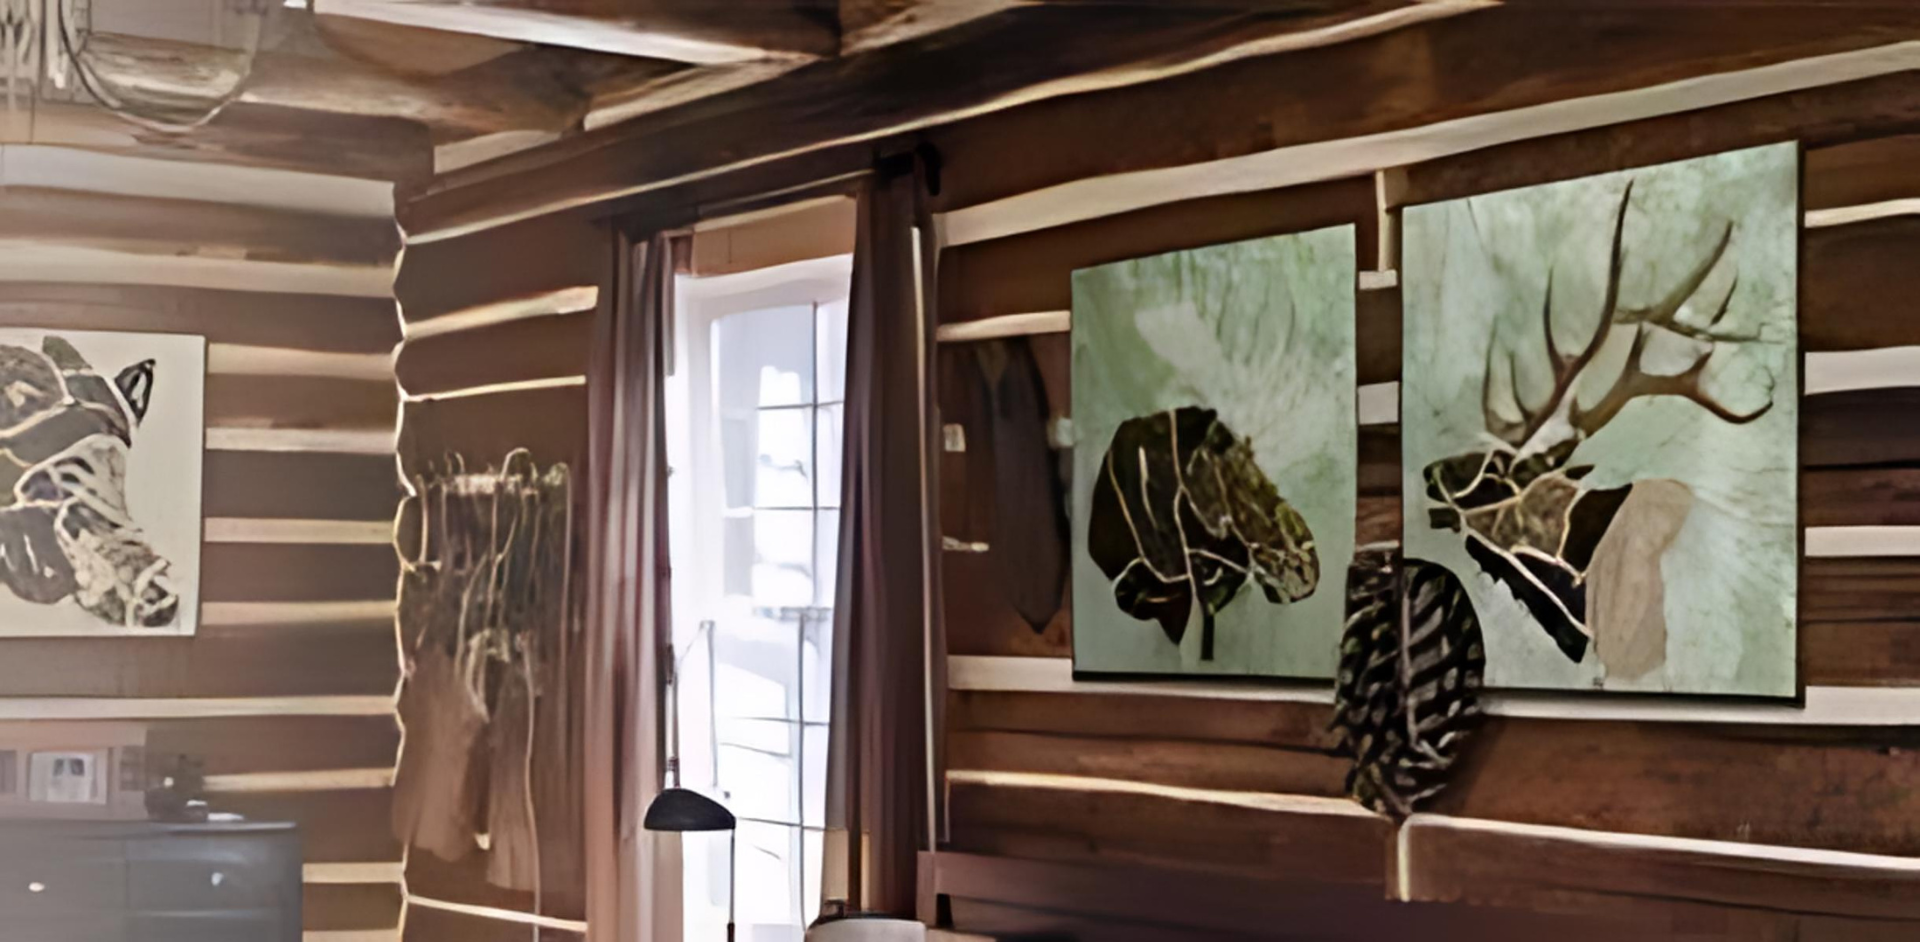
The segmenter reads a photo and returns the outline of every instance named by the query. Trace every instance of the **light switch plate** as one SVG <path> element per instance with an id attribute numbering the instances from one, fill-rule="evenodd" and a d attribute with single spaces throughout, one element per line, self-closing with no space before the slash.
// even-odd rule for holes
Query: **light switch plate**
<path id="1" fill-rule="evenodd" d="M 29 801 L 51 804 L 106 804 L 107 799 L 105 771 L 108 757 L 106 752 L 33 752 L 29 759 Z"/>

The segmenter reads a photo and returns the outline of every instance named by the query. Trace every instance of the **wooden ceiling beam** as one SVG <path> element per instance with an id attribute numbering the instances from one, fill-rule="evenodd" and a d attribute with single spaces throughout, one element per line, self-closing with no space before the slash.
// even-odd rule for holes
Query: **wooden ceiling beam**
<path id="1" fill-rule="evenodd" d="M 183 135 L 159 131 L 132 124 L 92 105 L 40 102 L 32 109 L 0 114 L 0 142 L 77 147 L 151 158 L 294 170 L 393 182 L 415 189 L 432 176 L 432 142 L 427 128 L 418 122 L 388 117 L 333 114 L 242 102 L 231 105 L 209 123 Z"/>
<path id="2" fill-rule="evenodd" d="M 768 58 L 808 59 L 835 54 L 839 49 L 839 30 L 831 9 L 816 8 L 815 0 L 733 0 L 724 4 L 693 4 L 663 0 L 481 0 L 477 3 L 448 0 L 313 0 L 316 13 L 491 37 L 500 39 L 704 65 L 739 63 Z"/>

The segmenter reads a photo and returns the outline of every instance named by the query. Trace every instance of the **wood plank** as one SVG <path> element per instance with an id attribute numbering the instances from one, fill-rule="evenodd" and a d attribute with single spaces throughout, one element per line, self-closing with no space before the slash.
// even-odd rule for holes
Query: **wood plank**
<path id="1" fill-rule="evenodd" d="M 1393 825 L 1345 800 L 1283 797 L 1136 785 L 1108 780 L 992 773 L 949 774 L 948 797 L 951 847 L 964 852 L 1062 861 L 1142 863 L 1248 875 L 1365 887 L 1382 892 Z"/>
<path id="2" fill-rule="evenodd" d="M 417 185 L 432 175 L 431 131 L 423 124 L 398 118 L 327 114 L 280 106 L 240 102 L 232 103 L 210 122 L 187 135 L 140 127 L 93 106 L 42 101 L 33 109 L 31 125 L 23 120 L 10 129 L 12 140 L 95 150 L 185 164 L 268 168 Z M 328 148 L 314 149 L 312 140 L 327 140 Z"/>
<path id="3" fill-rule="evenodd" d="M 1805 155 L 1805 181 L 1803 199 L 1806 209 L 1813 210 L 1849 207 L 1920 196 L 1920 171 L 1920 135 L 1904 134 L 1856 141 L 1808 150 Z"/>
<path id="4" fill-rule="evenodd" d="M 209 804 L 212 811 L 239 814 L 253 821 L 290 822 L 299 825 L 306 862 L 357 862 L 401 859 L 401 847 L 390 834 L 392 789 L 357 789 L 336 791 L 229 794 L 210 796 Z"/>
<path id="5" fill-rule="evenodd" d="M 384 600 L 394 598 L 399 570 L 397 558 L 391 546 L 215 543 L 205 545 L 202 552 L 202 599 L 208 602 L 263 602 Z"/>
<path id="6" fill-rule="evenodd" d="M 152 159 L 139 153 L 115 152 L 42 144 L 8 143 L 3 151 L 6 159 L 0 178 L 8 187 L 71 190 L 123 196 L 256 207 L 300 213 L 355 217 L 384 222 L 393 219 L 394 189 L 390 183 L 330 171 L 290 172 L 235 163 L 213 164 Z M 58 113 L 61 107 L 46 102 L 48 113 Z"/>
<path id="7" fill-rule="evenodd" d="M 450 939 L 467 942 L 585 942 L 585 934 L 569 930 L 536 926 L 515 922 L 416 906 L 408 910 L 403 942 L 445 942 Z"/>
<path id="8" fill-rule="evenodd" d="M 1362 942 L 1414 937 L 1526 940 L 1647 938 L 1622 932 L 1645 928 L 1626 919 L 1598 920 L 1472 907 L 1411 904 L 1383 898 L 1376 892 L 1302 881 L 1287 881 L 1135 865 L 1079 864 L 947 852 L 922 856 L 922 867 L 934 869 L 935 890 L 952 899 L 956 927 L 978 931 L 1048 932 L 1077 927 L 1080 938 L 1121 939 L 1130 928 L 1183 939 L 1203 931 L 1210 940 L 1234 932 L 1233 938 L 1305 938 Z M 1021 908 L 1021 912 L 982 912 L 973 902 Z"/>
<path id="9" fill-rule="evenodd" d="M 688 260 L 689 273 L 697 277 L 725 275 L 851 253 L 855 245 L 856 199 L 845 195 L 832 195 L 758 213 L 748 213 L 745 218 L 698 223 L 691 237 Z"/>
<path id="10" fill-rule="evenodd" d="M 815 6 L 782 2 L 753 2 L 718 10 L 662 0 L 549 0 L 539 3 L 466 4 L 439 0 L 328 0 L 326 8 L 331 15 L 413 27 L 489 36 L 497 39 L 696 64 L 733 64 L 768 58 L 826 56 L 838 52 L 838 22 Z"/>
<path id="11" fill-rule="evenodd" d="M 399 925 L 402 896 L 401 888 L 396 884 L 309 884 L 304 887 L 303 910 L 303 928 L 307 931 L 347 931 L 381 929 L 391 929 Z"/>
<path id="12" fill-rule="evenodd" d="M 389 694 L 400 680 L 392 620 L 300 626 L 203 626 L 195 638 L 11 639 L 0 643 L 0 688 L 10 696 L 210 697 L 352 695 Z"/>
<path id="13" fill-rule="evenodd" d="M 394 715 L 378 716 L 264 716 L 158 720 L 148 723 L 147 750 L 154 755 L 179 754 L 202 759 L 206 775 L 230 775 L 263 772 L 304 772 L 354 768 L 392 767 L 400 744 L 400 730 Z"/>
<path id="14" fill-rule="evenodd" d="M 1902 558 L 1842 559 L 1838 558 L 1817 558 L 1803 561 L 1800 613 L 1802 621 L 1894 621 L 1906 618 L 1920 606 L 1920 559 Z"/>
<path id="15" fill-rule="evenodd" d="M 1328 703 L 1264 700 L 1233 700 L 1231 708 L 1171 703 L 1167 697 L 1104 693 L 1057 693 L 953 691 L 948 694 L 947 729 L 959 732 L 1061 733 L 1090 738 L 1128 738 L 1142 740 L 1170 740 L 1222 744 L 1254 744 L 1302 752 L 1323 752 L 1331 749 L 1337 740 L 1328 728 L 1333 714 Z"/>
<path id="16" fill-rule="evenodd" d="M 31 238 L 0 239 L 0 281 L 100 283 L 319 294 L 350 297 L 390 298 L 393 274 L 390 264 L 347 265 L 234 259 L 217 255 L 175 254 L 78 245 L 47 244 Z"/>
<path id="17" fill-rule="evenodd" d="M 38 282 L 0 282 L 0 327 L 49 327 L 201 334 L 214 343 L 230 343 L 348 353 L 386 353 L 400 342 L 399 319 L 392 299 L 221 290 L 205 288 Z"/>
<path id="18" fill-rule="evenodd" d="M 377 455 L 227 451 L 207 451 L 204 461 L 204 514 L 211 518 L 278 518 L 352 520 L 391 520 L 401 495 L 393 457 Z"/>
<path id="19" fill-rule="evenodd" d="M 1478 734 L 1450 788 L 1433 803 L 1432 811 L 1456 816 L 1670 836 L 1920 856 L 1920 793 L 1908 785 L 1920 774 L 1920 732 L 1911 726 L 1864 729 L 1769 726 L 1730 726 L 1495 718 L 1490 719 Z"/>
<path id="20" fill-rule="evenodd" d="M 946 740 L 946 767 L 951 770 L 1029 772 L 1110 778 L 1196 788 L 1344 797 L 1344 779 L 1350 763 L 1323 752 L 1245 744 L 1122 737 L 1091 737 L 1072 734 L 949 730 Z"/>
<path id="21" fill-rule="evenodd" d="M 206 380 L 206 420 L 209 425 L 233 427 L 309 429 L 392 429 L 398 415 L 399 393 L 393 382 L 318 377 L 212 374 Z"/>
<path id="22" fill-rule="evenodd" d="M 410 242 L 394 286 L 405 320 L 410 324 L 481 305 L 580 286 L 596 286 L 605 283 L 613 252 L 608 230 L 598 225 L 569 217 L 546 217 L 464 238 L 432 243 Z"/>
<path id="23" fill-rule="evenodd" d="M 493 384 L 585 375 L 595 316 L 592 310 L 576 313 L 517 320 L 486 327 L 409 340 L 401 349 L 395 368 L 400 383 L 409 395 L 435 394 Z"/>
<path id="24" fill-rule="evenodd" d="M 193 254 L 269 262 L 375 265 L 391 264 L 400 247 L 399 231 L 391 218 L 358 217 L 181 199 L 175 199 L 28 186 L 9 186 L 0 197 L 0 237 L 149 254 Z"/>
<path id="25" fill-rule="evenodd" d="M 1463 821 L 1435 815 L 1416 815 L 1408 820 L 1402 842 L 1410 896 L 1415 900 L 1547 909 L 1565 908 L 1570 900 L 1583 897 L 1605 906 L 1636 899 L 1673 899 L 1771 910 L 1909 921 L 1909 931 L 1920 931 L 1920 868 L 1912 859 L 1843 853 L 1795 854 L 1780 848 L 1701 841 L 1658 841 L 1631 836 L 1557 828 L 1517 827 L 1501 822 Z"/>
<path id="26" fill-rule="evenodd" d="M 1912 269 L 1909 261 L 1920 248 L 1920 217 L 1894 217 L 1806 231 L 1803 245 L 1802 332 L 1804 346 L 1810 350 L 1836 350 L 1899 346 L 1920 343 L 1920 327 L 1905 302 L 1913 288 L 1906 282 Z"/>
<path id="27" fill-rule="evenodd" d="M 1920 403 L 1920 388 L 1861 390 L 1816 395 L 1803 398 L 1801 421 L 1801 460 L 1803 468 L 1920 463 Z"/>
<path id="28" fill-rule="evenodd" d="M 469 467 L 497 466 L 514 449 L 526 447 L 541 466 L 566 462 L 578 473 L 584 471 L 587 443 L 587 399 L 585 386 L 566 386 L 439 400 L 406 402 L 399 453 L 407 475 L 416 475 L 426 463 L 438 461 L 448 454 L 465 455 Z"/>
<path id="29" fill-rule="evenodd" d="M 1920 685 L 1920 623 L 1912 620 L 1884 621 L 1803 621 L 1801 625 L 1801 672 L 1806 684 L 1903 687 Z"/>
<path id="30" fill-rule="evenodd" d="M 1803 523 L 1808 526 L 1920 525 L 1920 467 L 1896 466 L 1892 467 L 1854 467 L 1812 468 L 1803 472 L 1800 478 L 1800 499 Z"/>

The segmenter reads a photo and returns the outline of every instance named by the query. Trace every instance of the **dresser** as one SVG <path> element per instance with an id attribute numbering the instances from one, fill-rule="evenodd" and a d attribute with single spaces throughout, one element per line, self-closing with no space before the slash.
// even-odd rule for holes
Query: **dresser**
<path id="1" fill-rule="evenodd" d="M 168 824 L 138 821 L 111 822 L 0 820 L 0 938 L 10 942 L 298 942 L 301 938 L 302 857 L 300 839 L 293 825 L 244 823 Z"/>

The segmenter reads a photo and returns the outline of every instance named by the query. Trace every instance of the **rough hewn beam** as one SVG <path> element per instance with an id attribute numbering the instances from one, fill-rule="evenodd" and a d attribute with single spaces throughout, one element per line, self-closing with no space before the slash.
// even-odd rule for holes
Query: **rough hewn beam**
<path id="1" fill-rule="evenodd" d="M 807 58 L 836 53 L 840 41 L 832 9 L 821 9 L 809 0 L 735 0 L 726 4 L 692 4 L 653 0 L 508 0 L 462 3 L 439 0 L 315 0 L 316 12 L 403 25 L 477 34 L 496 38 L 698 64 L 734 63 L 781 56 Z"/>

